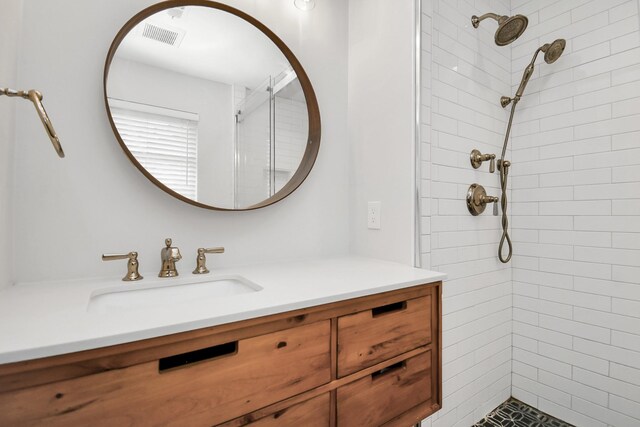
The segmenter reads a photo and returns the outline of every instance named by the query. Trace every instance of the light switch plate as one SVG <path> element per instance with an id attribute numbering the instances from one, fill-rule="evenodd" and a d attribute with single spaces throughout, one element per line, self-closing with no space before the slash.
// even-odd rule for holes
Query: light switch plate
<path id="1" fill-rule="evenodd" d="M 381 229 L 381 202 L 376 201 L 374 202 L 368 202 L 368 218 L 367 216 L 368 224 L 368 229 Z"/>

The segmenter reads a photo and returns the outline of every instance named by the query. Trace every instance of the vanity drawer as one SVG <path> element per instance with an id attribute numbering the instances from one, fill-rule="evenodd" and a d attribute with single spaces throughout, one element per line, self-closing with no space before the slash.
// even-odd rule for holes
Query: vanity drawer
<path id="1" fill-rule="evenodd" d="M 253 422 L 249 421 L 243 426 L 252 427 L 330 427 L 330 394 L 326 393 L 319 396 L 276 412 L 270 415 Z M 219 427 L 225 427 L 224 424 Z"/>
<path id="2" fill-rule="evenodd" d="M 429 344 L 431 340 L 432 296 L 426 296 L 377 307 L 350 315 L 338 317 L 338 359 L 337 364 L 338 376 L 342 377 L 419 347 Z"/>
<path id="3" fill-rule="evenodd" d="M 6 393 L 0 393 L 0 425 L 30 425 L 40 423 L 48 425 L 141 425 L 212 426 L 243 415 L 311 389 L 330 381 L 330 321 L 326 320 L 307 325 L 280 331 L 124 368 L 64 381 Z"/>
<path id="4" fill-rule="evenodd" d="M 337 389 L 337 412 L 338 426 L 366 426 L 377 427 L 387 422 L 409 410 L 429 400 L 432 396 L 431 373 L 431 350 L 393 365 Z"/>

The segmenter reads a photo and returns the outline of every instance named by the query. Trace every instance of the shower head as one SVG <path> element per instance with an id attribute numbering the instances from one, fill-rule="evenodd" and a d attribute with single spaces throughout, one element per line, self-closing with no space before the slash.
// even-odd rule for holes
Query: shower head
<path id="1" fill-rule="evenodd" d="M 550 44 L 546 44 L 539 49 L 545 53 L 544 57 L 545 63 L 551 64 L 555 62 L 562 54 L 566 46 L 566 41 L 563 39 L 558 39 Z"/>
<path id="2" fill-rule="evenodd" d="M 566 46 L 566 41 L 563 39 L 558 39 L 553 42 L 545 44 L 536 50 L 531 61 L 525 70 L 519 87 L 514 97 L 510 98 L 505 96 L 501 97 L 500 103 L 504 109 L 512 102 L 518 103 L 523 94 L 527 84 L 533 74 L 535 67 L 535 62 L 539 53 L 544 51 L 544 59 L 547 64 L 552 64 L 560 58 Z"/>
<path id="3" fill-rule="evenodd" d="M 510 44 L 522 35 L 528 26 L 528 18 L 522 15 L 516 15 L 511 17 L 507 16 L 502 16 L 492 13 L 488 13 L 479 17 L 475 15 L 471 17 L 472 24 L 474 28 L 478 28 L 481 21 L 488 18 L 496 20 L 499 24 L 494 37 L 495 43 L 499 46 L 504 46 Z"/>

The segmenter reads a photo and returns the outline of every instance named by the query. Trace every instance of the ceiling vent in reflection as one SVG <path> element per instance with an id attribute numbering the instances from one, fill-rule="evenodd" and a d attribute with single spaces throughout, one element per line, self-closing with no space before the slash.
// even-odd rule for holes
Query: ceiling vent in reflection
<path id="1" fill-rule="evenodd" d="M 181 43 L 184 36 L 184 31 L 177 29 L 171 29 L 166 27 L 162 27 L 149 23 L 145 23 L 142 32 L 142 37 L 149 39 L 168 45 L 178 47 Z"/>

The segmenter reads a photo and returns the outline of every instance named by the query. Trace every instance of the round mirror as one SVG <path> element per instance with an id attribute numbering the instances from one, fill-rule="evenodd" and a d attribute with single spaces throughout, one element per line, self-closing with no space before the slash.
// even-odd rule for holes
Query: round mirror
<path id="1" fill-rule="evenodd" d="M 122 148 L 134 165 L 156 185 L 171 195 L 196 206 L 219 210 L 244 210 L 260 208 L 279 201 L 295 190 L 308 175 L 316 159 L 320 140 L 320 118 L 316 97 L 309 79 L 296 57 L 278 37 L 260 22 L 243 12 L 220 3 L 195 0 L 176 0 L 154 5 L 137 14 L 118 33 L 109 51 L 105 67 L 104 80 L 105 101 L 111 126 Z"/>

